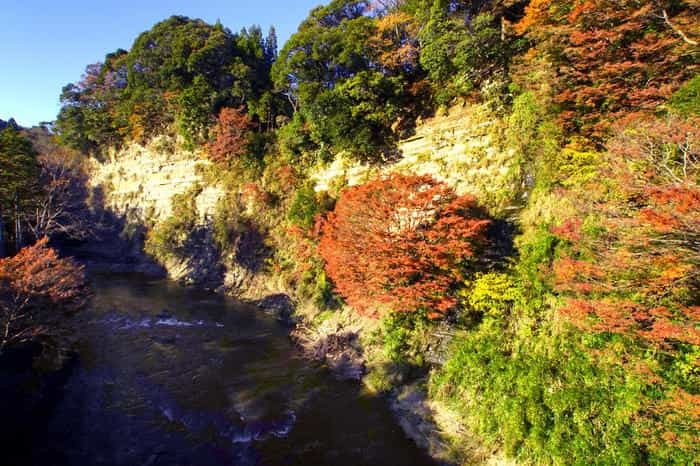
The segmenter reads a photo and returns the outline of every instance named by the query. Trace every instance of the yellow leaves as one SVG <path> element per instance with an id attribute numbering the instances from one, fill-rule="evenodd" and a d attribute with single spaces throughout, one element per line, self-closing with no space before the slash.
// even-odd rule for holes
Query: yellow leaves
<path id="1" fill-rule="evenodd" d="M 525 16 L 513 27 L 517 34 L 523 34 L 534 25 L 538 24 L 547 17 L 551 4 L 551 0 L 532 0 L 525 9 Z"/>
<path id="2" fill-rule="evenodd" d="M 142 117 L 136 111 L 130 115 L 128 121 L 129 121 L 130 135 L 131 138 L 136 141 L 143 141 L 145 133 L 145 129 L 142 123 Z"/>
<path id="3" fill-rule="evenodd" d="M 419 29 L 419 25 L 413 16 L 403 12 L 395 12 L 378 19 L 376 23 L 376 31 L 368 40 L 368 45 L 383 66 L 390 69 L 398 69 L 408 66 L 412 67 L 417 65 L 418 51 L 416 40 Z"/>
<path id="4" fill-rule="evenodd" d="M 592 151 L 583 151 L 568 147 L 563 149 L 558 162 L 558 169 L 562 185 L 565 187 L 571 187 L 582 186 L 596 178 L 599 174 L 601 163 L 603 158 L 601 153 Z"/>
<path id="5" fill-rule="evenodd" d="M 667 282 L 672 282 L 683 278 L 694 268 L 689 264 L 677 264 L 668 268 L 667 268 L 660 274 L 660 278 Z"/>
<path id="6" fill-rule="evenodd" d="M 495 317 L 502 317 L 509 312 L 511 307 L 520 297 L 518 289 L 507 274 L 493 272 L 478 274 L 471 288 L 463 290 L 459 295 L 465 300 L 472 310 L 483 313 L 488 316 Z"/>

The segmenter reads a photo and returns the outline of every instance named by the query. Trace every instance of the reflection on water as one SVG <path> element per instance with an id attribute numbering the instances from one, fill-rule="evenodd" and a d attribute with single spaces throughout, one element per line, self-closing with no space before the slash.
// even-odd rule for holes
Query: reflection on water
<path id="1" fill-rule="evenodd" d="M 275 319 L 254 308 L 204 292 L 184 289 L 166 281 L 149 281 L 140 276 L 107 276 L 95 278 L 96 295 L 92 306 L 73 323 L 81 330 L 80 360 L 67 379 L 60 398 L 52 406 L 45 431 L 34 440 L 33 463 L 47 465 L 426 465 L 433 463 L 404 436 L 382 400 L 361 396 L 358 386 L 337 380 L 296 356 L 285 329 Z"/>

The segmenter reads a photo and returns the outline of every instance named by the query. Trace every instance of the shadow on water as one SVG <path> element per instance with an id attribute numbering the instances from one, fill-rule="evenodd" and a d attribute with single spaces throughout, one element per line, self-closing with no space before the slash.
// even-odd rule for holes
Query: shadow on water
<path id="1" fill-rule="evenodd" d="M 357 384 L 338 381 L 320 369 L 297 357 L 283 324 L 258 309 L 209 293 L 183 288 L 166 281 L 154 281 L 138 275 L 104 275 L 95 277 L 96 296 L 90 308 L 70 323 L 79 331 L 76 359 L 59 372 L 40 377 L 28 370 L 16 369 L 12 378 L 6 378 L 10 365 L 2 364 L 4 403 L 13 398 L 30 400 L 23 404 L 5 406 L 5 430 L 14 432 L 15 441 L 4 446 L 3 453 L 13 464 L 70 465 L 433 465 L 428 456 L 405 437 L 383 400 L 362 395 Z M 26 368 L 31 356 L 24 355 L 25 361 L 14 366 Z"/>

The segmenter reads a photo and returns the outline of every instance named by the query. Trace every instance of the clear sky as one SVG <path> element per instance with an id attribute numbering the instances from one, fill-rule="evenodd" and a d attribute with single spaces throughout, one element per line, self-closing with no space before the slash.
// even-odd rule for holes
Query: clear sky
<path id="1" fill-rule="evenodd" d="M 53 121 L 59 109 L 59 96 L 63 85 L 79 79 L 86 65 L 102 60 L 106 54 L 120 48 L 129 49 L 139 33 L 149 29 L 156 23 L 174 14 L 203 19 L 213 24 L 218 19 L 234 32 L 253 24 L 261 25 L 264 34 L 272 24 L 276 27 L 280 48 L 313 7 L 327 2 L 323 0 L 102 0 L 95 1 L 79 0 L 60 1 L 52 0 L 0 0 L 0 119 L 15 118 L 20 125 L 31 126 L 41 121 Z"/>

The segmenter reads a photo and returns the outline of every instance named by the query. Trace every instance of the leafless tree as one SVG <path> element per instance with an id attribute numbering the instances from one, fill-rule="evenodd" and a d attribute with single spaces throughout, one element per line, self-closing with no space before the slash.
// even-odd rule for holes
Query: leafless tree
<path id="1" fill-rule="evenodd" d="M 40 181 L 39 192 L 34 200 L 33 205 L 25 210 L 24 217 L 25 223 L 35 238 L 60 234 L 71 239 L 88 239 L 91 235 L 91 229 L 87 220 L 85 201 L 86 179 L 86 174 L 78 158 L 68 151 L 58 148 L 40 155 L 39 159 L 40 167 Z"/>

